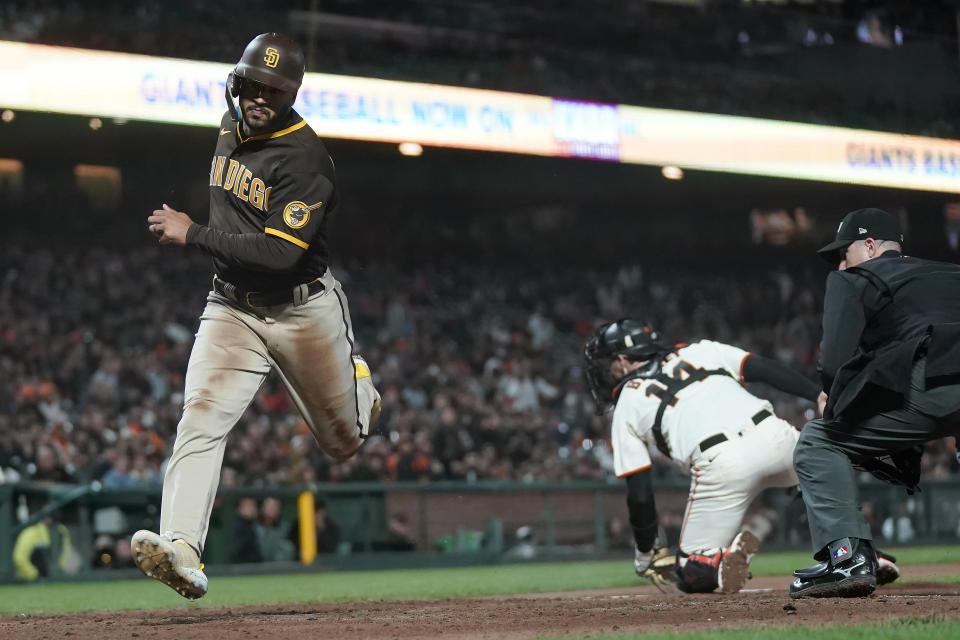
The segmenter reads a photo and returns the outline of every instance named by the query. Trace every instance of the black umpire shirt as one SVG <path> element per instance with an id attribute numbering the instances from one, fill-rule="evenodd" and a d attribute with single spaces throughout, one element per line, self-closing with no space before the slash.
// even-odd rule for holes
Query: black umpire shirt
<path id="1" fill-rule="evenodd" d="M 833 271 L 827 278 L 823 315 L 823 335 L 821 347 L 821 373 L 823 388 L 829 396 L 824 418 L 830 419 L 852 412 L 868 414 L 892 408 L 909 386 L 913 362 L 926 353 L 926 375 L 928 387 L 943 382 L 957 382 L 952 378 L 960 373 L 960 266 L 902 255 L 895 251 L 887 251 L 880 256 L 844 271 Z"/>
<path id="2" fill-rule="evenodd" d="M 209 177 L 210 201 L 208 226 L 193 224 L 187 232 L 187 245 L 196 245 L 212 256 L 217 276 L 244 290 L 268 292 L 289 289 L 322 276 L 328 264 L 327 221 L 337 204 L 334 165 L 324 145 L 300 115 L 291 109 L 288 120 L 282 128 L 271 133 L 243 138 L 239 123 L 232 120 L 228 112 L 224 114 Z"/>

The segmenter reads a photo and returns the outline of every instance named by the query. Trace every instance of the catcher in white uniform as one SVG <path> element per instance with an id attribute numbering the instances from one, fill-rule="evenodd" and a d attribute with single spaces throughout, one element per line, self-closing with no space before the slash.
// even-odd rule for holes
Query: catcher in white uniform
<path id="1" fill-rule="evenodd" d="M 820 390 L 818 385 L 782 363 L 707 339 L 690 345 L 663 345 L 656 330 L 639 319 L 622 319 L 599 327 L 586 344 L 587 377 L 600 414 L 614 405 L 612 435 L 615 475 L 626 480 L 628 509 L 636 545 L 634 567 L 638 575 L 653 578 L 659 587 L 665 577 L 686 593 L 710 592 L 735 593 L 743 587 L 749 576 L 749 564 L 760 543 L 751 531 L 741 530 L 747 508 L 761 491 L 770 487 L 789 487 L 799 484 L 793 468 L 793 453 L 800 431 L 776 416 L 770 403 L 749 393 L 741 383 L 758 381 L 815 403 Z M 651 479 L 650 445 L 690 472 L 691 487 L 675 560 L 657 539 L 658 525 Z"/>

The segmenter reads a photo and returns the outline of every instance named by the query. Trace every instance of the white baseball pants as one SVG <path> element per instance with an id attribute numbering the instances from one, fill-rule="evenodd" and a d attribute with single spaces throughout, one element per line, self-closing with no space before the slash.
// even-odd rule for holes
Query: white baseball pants
<path id="1" fill-rule="evenodd" d="M 710 448 L 696 459 L 691 466 L 691 486 L 679 543 L 681 553 L 709 555 L 728 546 L 740 531 L 749 505 L 762 490 L 773 487 L 789 487 L 799 484 L 793 466 L 793 452 L 800 433 L 784 420 L 771 416 L 759 424 L 743 431 L 742 435 L 727 435 L 729 439 Z"/>
<path id="2" fill-rule="evenodd" d="M 347 459 L 357 451 L 368 433 L 372 406 L 379 397 L 368 374 L 359 380 L 352 357 L 353 335 L 347 302 L 340 285 L 328 270 L 321 279 L 326 288 L 298 307 L 292 304 L 258 308 L 255 313 L 216 293 L 209 293 L 190 357 L 185 382 L 184 409 L 164 479 L 161 514 L 161 533 L 184 541 L 202 551 L 219 482 L 227 435 L 249 406 L 271 369 L 276 369 L 292 399 L 312 431 L 321 449 L 333 459 Z"/>

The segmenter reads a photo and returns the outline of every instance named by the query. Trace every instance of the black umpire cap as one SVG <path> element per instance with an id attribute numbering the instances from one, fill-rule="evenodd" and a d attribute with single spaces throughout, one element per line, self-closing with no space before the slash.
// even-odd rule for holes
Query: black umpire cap
<path id="1" fill-rule="evenodd" d="M 898 242 L 903 244 L 903 236 L 899 220 L 896 216 L 878 208 L 863 208 L 848 213 L 840 223 L 835 240 L 818 250 L 818 254 L 832 264 L 837 264 L 841 261 L 843 253 L 848 246 L 856 241 L 868 238 Z"/>

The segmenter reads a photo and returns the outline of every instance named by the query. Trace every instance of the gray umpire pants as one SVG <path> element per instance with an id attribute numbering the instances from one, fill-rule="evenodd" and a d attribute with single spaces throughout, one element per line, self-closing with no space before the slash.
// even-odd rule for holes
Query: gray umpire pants
<path id="1" fill-rule="evenodd" d="M 859 497 L 855 473 L 850 456 L 883 456 L 935 439 L 958 434 L 960 430 L 960 385 L 954 384 L 925 389 L 925 359 L 920 359 L 913 367 L 911 385 L 899 409 L 876 414 L 858 423 L 846 422 L 842 419 L 833 421 L 813 420 L 804 426 L 794 452 L 794 465 L 799 480 L 810 528 L 812 547 L 815 555 L 833 541 L 847 537 L 872 540 L 870 528 L 859 509 Z"/>

